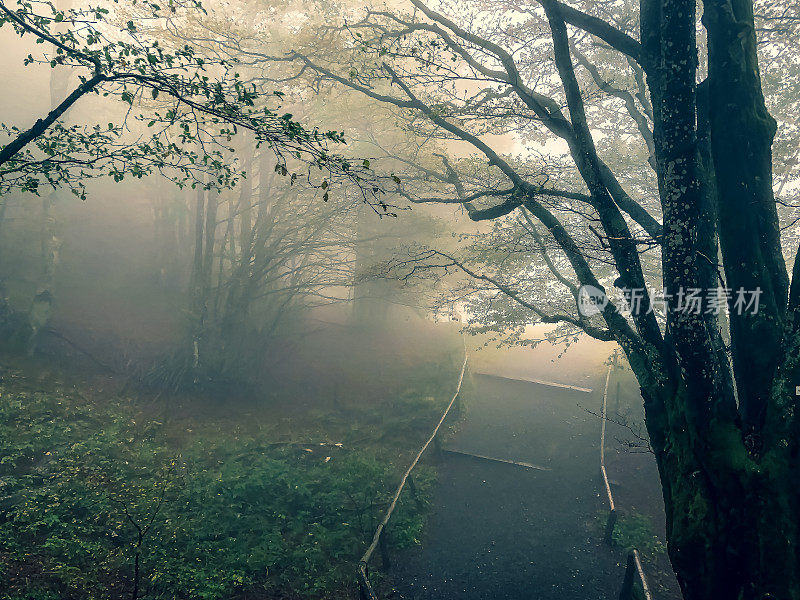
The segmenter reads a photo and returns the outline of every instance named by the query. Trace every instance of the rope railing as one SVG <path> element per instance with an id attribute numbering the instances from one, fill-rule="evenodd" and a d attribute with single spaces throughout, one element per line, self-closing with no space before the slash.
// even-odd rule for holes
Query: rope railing
<path id="1" fill-rule="evenodd" d="M 389 569 L 390 563 L 385 535 L 386 527 L 396 507 L 400 497 L 407 483 L 413 491 L 413 482 L 411 474 L 425 452 L 436 439 L 440 429 L 450 412 L 460 393 L 466 369 L 468 357 L 466 345 L 466 340 L 464 340 L 464 360 L 461 368 L 455 393 L 429 437 L 418 452 L 406 470 L 393 496 L 390 504 L 373 537 L 372 541 L 359 562 L 358 575 L 361 600 L 379 600 L 369 580 L 369 571 L 368 564 L 376 549 L 380 547 L 384 569 Z"/>
<path id="2" fill-rule="evenodd" d="M 613 543 L 613 534 L 617 519 L 617 511 L 610 485 L 605 464 L 605 438 L 607 415 L 607 403 L 608 389 L 611 372 L 614 365 L 608 367 L 605 383 L 601 411 L 600 462 L 600 469 L 610 509 L 605 531 L 605 542 L 609 544 Z M 638 577 L 646 600 L 653 600 L 642 566 L 639 551 L 634 548 L 628 554 L 626 569 L 621 592 L 619 596 L 620 600 L 634 600 L 634 580 Z"/>
<path id="3" fill-rule="evenodd" d="M 464 348 L 464 359 L 459 375 L 455 393 L 433 430 L 404 473 L 386 512 L 377 527 L 371 542 L 358 563 L 358 573 L 360 600 L 379 600 L 369 578 L 369 563 L 376 550 L 380 549 L 384 571 L 391 568 L 386 537 L 386 529 L 406 485 L 415 493 L 415 488 L 411 474 L 431 444 L 438 445 L 437 435 L 460 394 L 468 360 L 466 342 Z M 610 509 L 609 516 L 606 524 L 605 541 L 611 545 L 617 518 L 617 509 L 611 489 L 605 463 L 605 440 L 609 381 L 613 366 L 609 366 L 604 387 L 601 415 L 600 458 L 600 470 Z M 632 549 L 628 554 L 626 568 L 620 600 L 635 600 L 635 581 L 638 577 L 645 600 L 654 600 L 642 566 L 640 554 L 637 549 Z"/>
<path id="4" fill-rule="evenodd" d="M 589 393 L 593 391 L 591 388 L 586 388 L 569 384 L 562 383 L 536 378 L 517 376 L 500 375 L 493 373 L 478 371 L 474 371 L 474 375 L 484 375 L 492 377 L 514 381 L 519 381 L 538 384 L 550 387 L 573 390 L 578 392 Z"/>
<path id="5" fill-rule="evenodd" d="M 616 508 L 609 482 L 605 465 L 605 438 L 607 414 L 607 399 L 608 385 L 612 368 L 610 365 L 606 376 L 601 411 L 601 426 L 600 449 L 600 469 L 609 504 L 610 510 L 606 526 L 604 539 L 609 545 L 612 541 L 612 537 L 617 518 Z"/>

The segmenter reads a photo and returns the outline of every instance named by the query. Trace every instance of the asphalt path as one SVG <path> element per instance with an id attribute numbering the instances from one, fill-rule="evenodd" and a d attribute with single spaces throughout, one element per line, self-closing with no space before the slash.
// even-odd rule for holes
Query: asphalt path
<path id="1" fill-rule="evenodd" d="M 599 419 L 586 410 L 597 410 L 602 389 L 595 389 L 591 394 L 484 375 L 475 375 L 475 396 L 469 401 L 465 420 L 444 448 L 537 465 L 546 471 L 445 453 L 440 459 L 439 478 L 427 534 L 422 546 L 397 557 L 393 571 L 396 588 L 395 597 L 410 600 L 540 600 L 588 600 L 617 598 L 623 574 L 618 555 L 602 543 L 598 519 L 603 514 L 604 500 L 599 494 Z"/>

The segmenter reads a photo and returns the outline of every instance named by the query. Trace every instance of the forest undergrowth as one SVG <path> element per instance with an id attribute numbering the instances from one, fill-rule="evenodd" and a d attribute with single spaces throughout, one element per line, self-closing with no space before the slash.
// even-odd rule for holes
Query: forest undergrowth
<path id="1" fill-rule="evenodd" d="M 0 375 L 0 596 L 4 600 L 46 600 L 122 598 L 227 600 L 236 598 L 325 599 L 352 596 L 356 561 L 368 543 L 405 466 L 448 401 L 456 376 L 453 365 L 432 364 L 428 373 L 416 374 L 413 385 L 367 404 L 337 400 L 334 407 L 324 404 L 288 414 L 269 402 L 233 400 L 217 411 L 191 410 L 191 399 L 171 397 L 111 386 L 61 370 L 4 360 Z M 389 527 L 389 543 L 396 548 L 414 546 L 422 537 L 436 464 L 426 461 L 416 471 L 417 500 L 404 495 Z"/>

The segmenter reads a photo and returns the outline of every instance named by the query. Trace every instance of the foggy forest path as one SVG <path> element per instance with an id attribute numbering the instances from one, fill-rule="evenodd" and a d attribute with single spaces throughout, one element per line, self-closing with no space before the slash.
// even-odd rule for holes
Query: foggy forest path
<path id="1" fill-rule="evenodd" d="M 394 576 L 399 597 L 409 600 L 564 600 L 604 600 L 617 597 L 623 574 L 617 554 L 602 544 L 600 527 L 595 521 L 604 507 L 598 493 L 598 419 L 585 410 L 596 410 L 598 390 L 588 393 L 486 375 L 474 375 L 475 392 L 459 431 L 445 445 L 446 449 L 530 463 L 550 470 L 537 470 L 446 453 L 442 456 L 429 526 L 422 547 L 397 557 Z"/>

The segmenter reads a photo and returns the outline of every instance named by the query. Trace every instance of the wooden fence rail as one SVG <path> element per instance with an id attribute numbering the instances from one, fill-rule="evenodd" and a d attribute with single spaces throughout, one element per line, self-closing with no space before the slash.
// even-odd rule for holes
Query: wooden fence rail
<path id="1" fill-rule="evenodd" d="M 606 524 L 604 539 L 610 545 L 613 541 L 613 534 L 618 515 L 610 485 L 605 464 L 605 438 L 607 414 L 608 389 L 610 377 L 614 364 L 608 366 L 602 401 L 601 414 L 600 458 L 600 470 L 609 505 L 609 514 Z M 635 600 L 634 589 L 634 580 L 638 577 L 646 600 L 653 600 L 642 566 L 638 550 L 632 549 L 628 556 L 625 575 L 619 600 Z"/>
<path id="2" fill-rule="evenodd" d="M 386 527 L 407 484 L 416 498 L 416 491 L 411 474 L 425 452 L 432 444 L 437 445 L 439 432 L 460 393 L 468 359 L 466 343 L 464 349 L 464 359 L 459 376 L 455 393 L 432 432 L 406 470 L 393 496 L 390 504 L 383 518 L 379 524 L 369 546 L 359 561 L 358 570 L 359 594 L 360 600 L 379 600 L 370 582 L 369 573 L 369 563 L 376 549 L 380 549 L 383 569 L 388 570 L 391 566 L 386 537 Z M 601 475 L 609 504 L 609 516 L 606 524 L 605 541 L 612 544 L 614 528 L 617 520 L 617 512 L 605 465 L 605 438 L 607 414 L 608 388 L 612 367 L 608 367 L 604 389 L 601 414 L 600 465 Z M 624 580 L 619 600 L 637 600 L 635 582 L 639 580 L 645 600 L 653 600 L 642 566 L 638 550 L 633 549 L 628 556 Z M 525 463 L 524 466 L 536 467 Z"/>
<path id="3" fill-rule="evenodd" d="M 429 437 L 414 458 L 405 472 L 394 494 L 391 502 L 383 518 L 377 528 L 371 543 L 360 560 L 358 572 L 360 593 L 361 600 L 378 600 L 369 580 L 369 573 L 368 564 L 376 548 L 380 547 L 384 569 L 388 569 L 390 565 L 385 535 L 386 527 L 395 509 L 401 495 L 407 483 L 411 480 L 410 489 L 414 488 L 411 473 L 418 463 L 422 456 L 436 438 L 442 425 L 446 419 L 460 394 L 468 359 L 466 344 L 464 339 L 464 360 L 461 368 L 455 393 Z"/>

